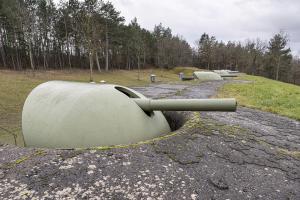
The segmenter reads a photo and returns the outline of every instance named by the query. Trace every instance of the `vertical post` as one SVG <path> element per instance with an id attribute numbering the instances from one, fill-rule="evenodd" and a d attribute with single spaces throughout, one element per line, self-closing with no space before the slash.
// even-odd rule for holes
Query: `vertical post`
<path id="1" fill-rule="evenodd" d="M 152 74 L 150 76 L 150 80 L 153 84 L 155 81 L 156 75 Z"/>
<path id="2" fill-rule="evenodd" d="M 180 72 L 179 75 L 180 80 L 183 80 L 184 76 L 184 73 L 182 72 Z"/>

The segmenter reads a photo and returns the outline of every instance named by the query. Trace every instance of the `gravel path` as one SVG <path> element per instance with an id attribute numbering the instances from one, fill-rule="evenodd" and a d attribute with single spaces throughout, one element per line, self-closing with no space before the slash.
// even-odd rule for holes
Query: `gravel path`
<path id="1" fill-rule="evenodd" d="M 300 122 L 294 120 L 265 112 L 239 107 L 236 113 L 203 112 L 183 113 L 189 120 L 175 135 L 162 140 L 154 141 L 150 143 L 126 148 L 99 150 L 56 150 L 21 148 L 8 145 L 0 145 L 0 199 L 30 199 L 34 198 L 41 199 L 300 199 Z M 206 98 L 215 94 L 217 88 L 225 82 L 205 82 L 199 86 L 187 85 L 172 85 L 164 84 L 135 89 L 149 97 L 158 98 Z"/>

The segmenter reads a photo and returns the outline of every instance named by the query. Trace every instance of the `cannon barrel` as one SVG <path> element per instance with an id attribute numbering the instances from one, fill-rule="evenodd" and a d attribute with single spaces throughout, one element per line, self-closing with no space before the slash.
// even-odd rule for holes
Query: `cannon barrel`
<path id="1" fill-rule="evenodd" d="M 237 106 L 237 102 L 234 98 L 218 99 L 165 99 L 157 100 L 141 98 L 137 98 L 133 99 L 137 104 L 139 107 L 145 111 L 158 111 L 156 110 L 165 111 L 235 111 Z"/>
<path id="2" fill-rule="evenodd" d="M 230 73 L 241 73 L 238 71 L 227 71 Z"/>
<path id="3" fill-rule="evenodd" d="M 29 94 L 24 104 L 22 115 L 22 130 L 26 146 L 31 147 L 56 148 L 81 148 L 123 144 L 130 144 L 150 139 L 170 132 L 171 128 L 167 120 L 161 111 L 233 111 L 237 108 L 235 99 L 172 99 L 152 100 L 147 98 L 138 92 L 129 88 L 117 85 L 73 82 L 61 81 L 49 81 L 38 86 Z"/>
<path id="4" fill-rule="evenodd" d="M 233 77 L 239 77 L 235 74 L 220 74 L 220 75 L 222 78 Z"/>

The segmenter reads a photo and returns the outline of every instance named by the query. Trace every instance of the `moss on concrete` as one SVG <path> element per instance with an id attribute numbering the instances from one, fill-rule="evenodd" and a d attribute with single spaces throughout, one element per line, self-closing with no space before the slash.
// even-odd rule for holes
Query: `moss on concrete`
<path id="1" fill-rule="evenodd" d="M 290 156 L 296 159 L 299 159 L 300 161 L 300 151 L 292 151 L 285 149 L 281 148 L 277 148 L 277 152 L 282 155 L 285 155 Z"/>
<path id="2" fill-rule="evenodd" d="M 15 167 L 20 164 L 21 164 L 26 161 L 32 159 L 33 157 L 46 155 L 46 152 L 42 150 L 36 150 L 35 152 L 29 155 L 25 156 L 23 156 L 19 158 L 14 161 L 6 163 L 3 163 L 0 167 L 0 168 L 5 169 L 9 169 Z"/>

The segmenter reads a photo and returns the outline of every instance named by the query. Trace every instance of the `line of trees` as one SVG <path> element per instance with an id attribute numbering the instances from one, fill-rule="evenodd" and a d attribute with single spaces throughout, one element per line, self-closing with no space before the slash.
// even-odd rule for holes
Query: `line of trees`
<path id="1" fill-rule="evenodd" d="M 72 69 L 77 68 L 90 70 L 92 79 L 93 69 L 97 71 L 119 69 L 141 69 L 149 65 L 165 68 L 169 68 L 180 65 L 187 66 L 193 66 L 210 69 L 228 69 L 237 70 L 255 75 L 259 75 L 282 81 L 300 84 L 300 59 L 291 55 L 291 50 L 287 47 L 288 41 L 287 35 L 282 32 L 277 34 L 267 43 L 259 39 L 242 42 L 231 41 L 227 42 L 219 41 L 214 37 L 204 33 L 196 43 L 196 47 L 192 48 L 181 36 L 173 35 L 171 29 L 160 24 L 156 25 L 152 31 L 141 28 L 135 17 L 127 26 L 124 19 L 109 1 L 99 0 L 61 0 L 57 6 L 52 0 L 0 0 L 0 51 L 1 57 L 0 68 L 18 70 L 30 69 L 35 70 L 62 69 Z"/>
<path id="2" fill-rule="evenodd" d="M 226 43 L 216 40 L 216 38 L 205 33 L 201 37 L 196 43 L 197 47 L 194 53 L 194 65 L 200 67 L 204 67 L 207 69 L 227 69 L 236 70 L 248 73 L 248 74 L 264 76 L 273 79 L 296 84 L 300 84 L 300 58 L 294 57 L 292 56 L 290 48 L 287 46 L 288 42 L 288 36 L 282 31 L 274 35 L 269 42 L 264 42 L 260 39 L 252 40 L 248 40 L 244 43 L 240 42 L 235 42 L 229 41 Z"/>
<path id="3" fill-rule="evenodd" d="M 88 68 L 92 71 L 95 67 L 98 71 L 104 70 L 117 69 L 134 69 L 142 67 L 148 64 L 163 67 L 191 64 L 192 50 L 189 44 L 181 37 L 172 34 L 171 29 L 165 27 L 161 24 L 155 26 L 153 31 L 149 31 L 140 27 L 136 18 L 132 20 L 130 24 L 124 25 L 124 19 L 111 3 L 100 0 L 61 0 L 58 6 L 51 0 L 0 0 L 0 39 L 1 67 L 17 70 L 28 69 L 59 69 Z"/>

